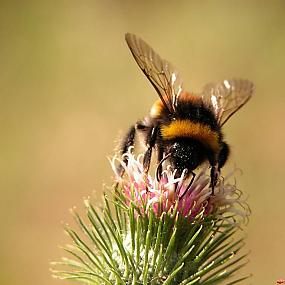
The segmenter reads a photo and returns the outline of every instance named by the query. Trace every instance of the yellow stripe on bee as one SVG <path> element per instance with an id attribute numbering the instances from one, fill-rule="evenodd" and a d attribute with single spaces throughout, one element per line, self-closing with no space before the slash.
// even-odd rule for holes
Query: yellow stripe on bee
<path id="1" fill-rule="evenodd" d="M 187 138 L 191 138 L 195 139 L 199 141 L 204 145 L 214 151 L 219 151 L 218 133 L 212 130 L 209 126 L 199 123 L 195 123 L 188 120 L 177 120 L 172 122 L 168 125 L 162 126 L 161 132 L 163 139 L 172 139 L 184 137 Z"/>

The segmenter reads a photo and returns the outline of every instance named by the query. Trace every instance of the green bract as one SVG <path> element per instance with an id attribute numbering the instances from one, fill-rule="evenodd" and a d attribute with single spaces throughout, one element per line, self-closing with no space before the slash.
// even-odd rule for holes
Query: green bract
<path id="1" fill-rule="evenodd" d="M 86 200 L 86 207 L 88 219 L 86 223 L 76 212 L 75 217 L 82 230 L 80 235 L 70 228 L 66 227 L 67 232 L 73 241 L 74 245 L 65 249 L 73 258 L 63 258 L 61 262 L 53 263 L 58 266 L 63 265 L 61 270 L 53 270 L 54 276 L 63 279 L 71 279 L 81 281 L 88 284 L 149 284 L 155 285 L 162 284 L 201 284 L 205 285 L 218 284 L 232 276 L 240 268 L 246 264 L 245 254 L 237 255 L 244 244 L 242 239 L 234 240 L 234 235 L 240 228 L 229 220 L 218 218 L 213 215 L 204 218 L 202 211 L 191 221 L 186 217 L 180 216 L 179 212 L 165 213 L 157 217 L 151 209 L 147 215 L 141 215 L 132 203 L 126 207 L 123 197 L 113 195 L 111 202 L 106 196 L 103 209 L 97 210 Z M 226 284 L 234 284 L 248 277 L 237 278 Z"/>

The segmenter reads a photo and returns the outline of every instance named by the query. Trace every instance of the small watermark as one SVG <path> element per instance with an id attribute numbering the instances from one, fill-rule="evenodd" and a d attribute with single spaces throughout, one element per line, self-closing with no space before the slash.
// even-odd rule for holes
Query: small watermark
<path id="1" fill-rule="evenodd" d="M 281 285 L 281 284 L 285 284 L 285 279 L 279 278 L 281 279 L 277 279 L 276 282 L 276 284 Z"/>

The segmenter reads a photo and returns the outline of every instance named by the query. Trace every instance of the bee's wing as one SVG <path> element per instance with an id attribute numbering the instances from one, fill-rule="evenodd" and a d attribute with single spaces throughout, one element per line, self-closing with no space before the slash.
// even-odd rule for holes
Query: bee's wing
<path id="1" fill-rule="evenodd" d="M 224 125 L 230 117 L 244 105 L 251 97 L 254 89 L 254 85 L 250 81 L 241 79 L 233 79 L 229 80 L 225 80 L 218 84 L 209 84 L 205 86 L 202 95 L 203 102 L 208 106 L 212 108 L 216 116 L 218 122 L 220 126 Z"/>
<path id="2" fill-rule="evenodd" d="M 149 80 L 157 92 L 161 100 L 170 113 L 174 113 L 176 107 L 177 99 L 182 90 L 182 82 L 178 74 L 169 62 L 163 59 L 144 41 L 135 35 L 127 33 L 125 36 L 126 41 L 137 63 L 143 72 Z"/>

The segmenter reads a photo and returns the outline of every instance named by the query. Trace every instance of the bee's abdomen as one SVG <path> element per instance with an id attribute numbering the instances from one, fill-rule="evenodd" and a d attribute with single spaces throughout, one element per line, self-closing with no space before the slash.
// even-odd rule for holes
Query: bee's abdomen
<path id="1" fill-rule="evenodd" d="M 196 140 L 200 142 L 207 148 L 212 150 L 216 153 L 218 151 L 220 146 L 219 141 L 219 133 L 215 130 L 214 130 L 209 126 L 205 124 L 197 122 L 192 122 L 191 120 L 183 119 L 179 119 L 171 122 L 170 124 L 161 126 L 161 135 L 164 140 L 171 140 L 179 138 L 190 138 Z"/>

